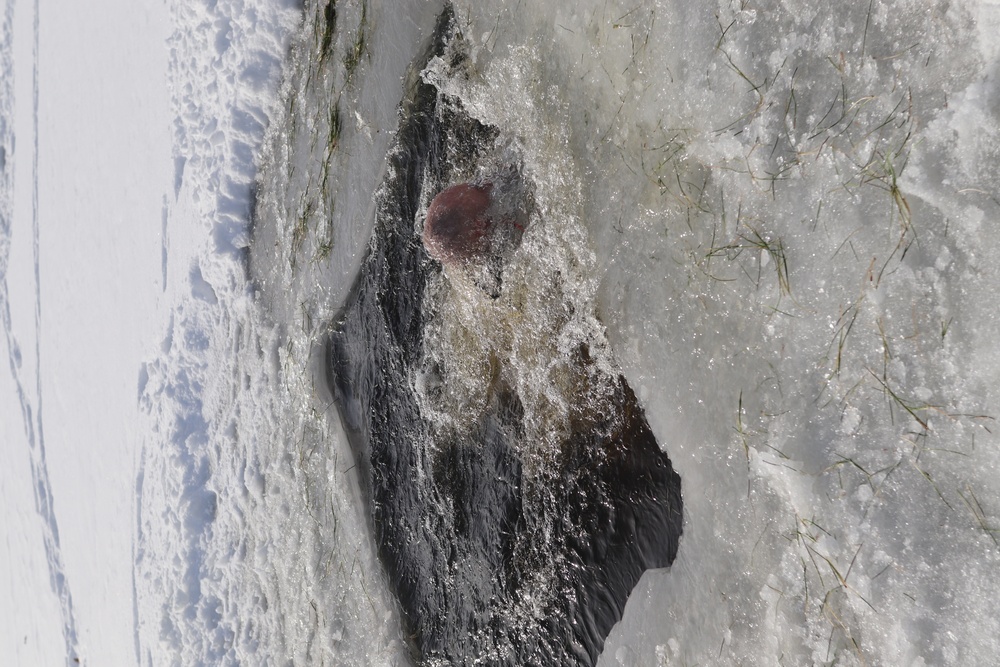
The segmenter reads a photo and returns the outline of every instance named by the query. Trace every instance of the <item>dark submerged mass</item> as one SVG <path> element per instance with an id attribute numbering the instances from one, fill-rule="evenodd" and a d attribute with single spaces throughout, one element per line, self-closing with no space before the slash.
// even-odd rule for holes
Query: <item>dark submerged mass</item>
<path id="1" fill-rule="evenodd" d="M 526 437 L 524 408 L 518 394 L 499 376 L 485 409 L 459 437 L 436 442 L 433 428 L 421 414 L 414 386 L 421 369 L 425 327 L 424 288 L 440 266 L 428 257 L 415 224 L 420 206 L 460 177 L 498 140 L 499 132 L 466 115 L 459 102 L 414 78 L 403 102 L 397 143 L 389 156 L 388 176 L 377 194 L 377 218 L 369 251 L 327 346 L 328 379 L 343 420 L 370 503 L 375 540 L 390 583 L 399 600 L 416 660 L 426 663 L 528 665 L 593 665 L 634 586 L 646 569 L 666 567 L 674 561 L 682 524 L 680 479 L 657 443 L 633 392 L 621 375 L 575 385 L 564 443 L 550 464 L 525 466 L 520 454 Z M 448 48 L 459 37 L 449 9 L 445 9 L 420 68 L 435 54 L 460 60 L 462 49 Z M 575 360 L 584 377 L 598 377 L 586 345 L 579 346 Z"/>

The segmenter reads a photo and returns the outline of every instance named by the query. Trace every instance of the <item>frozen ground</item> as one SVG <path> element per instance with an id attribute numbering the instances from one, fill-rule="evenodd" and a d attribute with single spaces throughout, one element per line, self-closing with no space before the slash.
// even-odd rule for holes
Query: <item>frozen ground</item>
<path id="1" fill-rule="evenodd" d="M 604 665 L 988 665 L 1000 651 L 998 388 L 996 226 L 1000 210 L 1000 5 L 987 1 L 858 3 L 851 7 L 806 0 L 723 2 L 457 3 L 473 58 L 467 78 L 436 82 L 523 144 L 528 169 L 565 231 L 585 230 L 584 265 L 615 352 L 684 481 L 686 531 L 675 567 L 643 578 L 605 649 Z M 371 552 L 340 428 L 315 369 L 314 351 L 362 255 L 405 69 L 440 8 L 437 3 L 338 2 L 334 29 L 325 8 L 246 0 L 140 6 L 107 0 L 85 8 L 7 0 L 0 46 L 0 306 L 6 371 L 0 372 L 5 599 L 0 609 L 0 654 L 11 664 L 216 664 L 288 657 L 295 664 L 395 664 L 403 661 L 397 621 Z M 258 159 L 259 220 L 252 240 L 249 217 Z"/>

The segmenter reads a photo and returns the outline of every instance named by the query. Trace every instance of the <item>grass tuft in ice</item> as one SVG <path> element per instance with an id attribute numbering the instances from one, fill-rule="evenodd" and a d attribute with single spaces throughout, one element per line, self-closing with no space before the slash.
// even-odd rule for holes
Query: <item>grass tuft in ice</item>
<path id="1" fill-rule="evenodd" d="M 287 266 L 294 272 L 302 271 L 305 266 L 327 260 L 335 247 L 334 199 L 343 180 L 340 170 L 347 157 L 343 149 L 347 129 L 343 110 L 348 98 L 343 94 L 355 81 L 359 67 L 369 52 L 372 27 L 367 0 L 319 0 L 312 7 L 314 14 L 307 17 L 312 43 L 313 59 L 305 61 L 294 83 L 296 92 L 287 95 L 286 117 L 297 119 L 290 126 L 285 141 L 290 147 L 300 144 L 308 147 L 311 157 L 310 164 L 319 165 L 316 169 L 304 169 L 301 164 L 289 162 L 287 180 L 297 191 L 287 199 L 295 203 L 283 212 L 284 232 L 287 245 Z M 307 111 L 302 101 L 323 98 L 325 111 L 318 113 Z M 340 58 L 330 56 L 337 53 L 343 54 Z"/>
<path id="2" fill-rule="evenodd" d="M 337 24 L 337 13 L 336 0 L 329 0 L 323 10 L 323 31 L 320 52 L 320 59 L 324 60 L 328 57 L 336 30 Z"/>
<path id="3" fill-rule="evenodd" d="M 367 1 L 363 0 L 361 4 L 361 12 L 358 26 L 355 31 L 353 39 L 344 56 L 343 61 L 348 80 L 352 78 L 363 57 L 367 53 L 368 25 Z"/>
<path id="4" fill-rule="evenodd" d="M 972 513 L 982 531 L 987 535 L 996 547 L 1000 548 L 1000 542 L 997 538 L 997 533 L 1000 532 L 1000 528 L 994 527 L 990 524 L 987 518 L 986 513 L 972 489 L 967 483 L 964 492 L 960 489 L 958 493 L 967 507 Z"/>
<path id="5" fill-rule="evenodd" d="M 783 242 L 780 237 L 773 239 L 761 232 L 758 228 L 746 221 L 742 221 L 734 239 L 725 245 L 711 247 L 705 257 L 706 262 L 715 257 L 723 257 L 731 262 L 738 263 L 742 272 L 759 288 L 761 283 L 762 276 L 768 265 L 772 266 L 780 294 L 788 296 L 791 292 L 787 258 Z M 748 258 L 748 262 L 741 261 Z"/>

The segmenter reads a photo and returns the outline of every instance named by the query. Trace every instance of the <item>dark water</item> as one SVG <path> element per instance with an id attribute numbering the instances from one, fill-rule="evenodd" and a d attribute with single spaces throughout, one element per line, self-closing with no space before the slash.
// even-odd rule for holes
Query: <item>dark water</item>
<path id="1" fill-rule="evenodd" d="M 418 395 L 418 384 L 445 387 L 454 380 L 448 368 L 431 363 L 425 349 L 435 344 L 429 323 L 440 313 L 440 304 L 430 305 L 429 283 L 446 279 L 424 250 L 419 237 L 419 215 L 436 192 L 464 178 L 503 147 L 502 133 L 473 119 L 456 99 L 415 78 L 405 93 L 397 139 L 388 159 L 388 174 L 377 195 L 376 226 L 367 257 L 328 344 L 328 378 L 359 466 L 380 557 L 401 607 L 416 660 L 427 663 L 544 664 L 594 664 L 633 587 L 646 569 L 670 566 L 676 554 L 682 523 L 680 480 L 654 438 L 636 397 L 622 376 L 597 363 L 585 341 L 571 351 L 570 380 L 558 390 L 566 396 L 556 448 L 538 449 L 532 424 L 546 421 L 519 392 L 503 350 L 490 353 L 488 386 L 481 407 L 451 415 L 458 428 L 436 428 Z M 452 69 L 462 69 L 462 38 L 446 8 L 423 62 L 440 55 Z"/>

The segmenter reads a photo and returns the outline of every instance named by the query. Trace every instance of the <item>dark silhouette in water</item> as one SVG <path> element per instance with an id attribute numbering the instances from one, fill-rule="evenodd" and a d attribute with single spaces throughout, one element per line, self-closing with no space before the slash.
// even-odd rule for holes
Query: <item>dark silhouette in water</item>
<path id="1" fill-rule="evenodd" d="M 417 661 L 439 664 L 553 665 L 594 664 L 633 587 L 645 570 L 672 564 L 681 532 L 680 479 L 656 441 L 635 396 L 623 377 L 599 373 L 586 343 L 576 349 L 574 362 L 580 372 L 569 399 L 566 434 L 552 461 L 537 466 L 521 459 L 527 436 L 525 406 L 516 390 L 497 373 L 482 413 L 471 414 L 462 435 L 441 438 L 422 412 L 414 386 L 422 369 L 425 328 L 425 287 L 441 266 L 428 256 L 416 226 L 421 204 L 453 182 L 461 165 L 473 165 L 500 134 L 468 116 L 456 101 L 414 77 L 404 101 L 396 145 L 388 158 L 388 176 L 377 194 L 377 212 L 372 244 L 327 347 L 328 380 L 342 416 L 370 503 L 375 540 L 391 586 L 397 595 Z M 458 245 L 428 243 L 441 260 L 458 261 L 492 256 L 491 226 L 501 223 L 483 217 L 491 190 L 481 182 L 451 193 L 472 197 L 471 207 L 458 206 L 458 216 L 447 221 L 430 207 L 425 235 L 432 239 L 436 224 L 449 225 Z M 450 9 L 444 10 L 428 55 L 461 59 L 461 49 L 449 48 L 458 38 Z M 460 227 L 463 220 L 472 225 L 470 236 Z"/>

